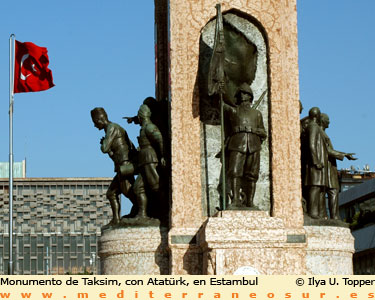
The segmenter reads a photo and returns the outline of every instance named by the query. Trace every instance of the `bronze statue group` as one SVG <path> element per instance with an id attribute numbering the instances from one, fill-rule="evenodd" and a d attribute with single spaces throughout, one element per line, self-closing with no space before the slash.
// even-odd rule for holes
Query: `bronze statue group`
<path id="1" fill-rule="evenodd" d="M 104 130 L 105 135 L 100 141 L 101 152 L 108 154 L 113 161 L 116 174 L 109 187 L 106 196 L 110 203 L 113 215 L 112 219 L 106 228 L 128 224 L 130 220 L 144 224 L 152 220 L 168 220 L 168 195 L 166 194 L 169 175 L 163 176 L 166 171 L 167 160 L 165 140 L 167 136 L 167 109 L 161 107 L 159 102 L 151 97 L 145 99 L 138 111 L 137 116 L 124 118 L 129 122 L 141 125 L 138 141 L 138 150 L 129 138 L 127 132 L 119 125 L 110 121 L 104 109 L 99 107 L 91 110 L 91 116 L 95 126 L 100 130 Z M 320 108 L 314 107 L 309 110 L 309 115 L 301 120 L 301 158 L 302 192 L 305 213 L 312 219 L 324 220 L 329 219 L 340 220 L 338 209 L 338 199 L 339 185 L 336 160 L 346 158 L 350 160 L 355 160 L 354 154 L 341 152 L 334 149 L 330 140 L 325 131 L 329 126 L 329 116 L 320 112 Z M 240 209 L 254 207 L 253 201 L 259 172 L 261 144 L 267 137 L 261 113 L 256 108 L 252 107 L 253 99 L 253 93 L 248 85 L 243 84 L 238 89 L 236 95 L 238 103 L 234 105 L 224 100 L 224 107 L 230 129 L 226 139 L 225 149 L 228 167 L 227 176 L 231 202 L 228 209 Z M 133 204 L 131 212 L 127 215 L 121 218 L 120 213 L 120 194 L 125 195 Z"/>
<path id="2" fill-rule="evenodd" d="M 305 204 L 304 210 L 310 218 L 322 220 L 330 219 L 335 220 L 340 220 L 338 206 L 338 202 L 339 184 L 336 159 L 343 160 L 345 157 L 350 160 L 355 160 L 354 153 L 347 153 L 338 151 L 334 149 L 330 140 L 325 131 L 329 126 L 329 118 L 327 114 L 321 113 L 319 107 L 314 107 L 310 109 L 307 117 L 301 119 L 301 153 L 302 193 Z M 329 215 L 327 214 L 326 199 L 328 197 L 328 207 Z"/>
<path id="3" fill-rule="evenodd" d="M 100 130 L 105 130 L 105 136 L 100 140 L 101 147 L 101 151 L 108 154 L 114 163 L 114 170 L 116 174 L 109 187 L 106 196 L 110 203 L 113 216 L 111 222 L 103 229 L 124 224 L 132 220 L 138 221 L 143 224 L 149 221 L 163 218 L 165 213 L 165 205 L 162 185 L 163 181 L 160 178 L 166 167 L 165 150 L 163 140 L 163 136 L 159 128 L 152 120 L 152 108 L 157 106 L 155 98 L 149 97 L 145 99 L 144 103 L 140 106 L 137 116 L 133 117 L 125 117 L 128 123 L 135 123 L 141 126 L 138 142 L 139 145 L 138 150 L 130 140 L 126 131 L 119 125 L 110 121 L 104 109 L 99 107 L 92 110 L 91 115 L 94 125 Z M 121 194 L 125 195 L 133 204 L 131 211 L 129 214 L 121 218 L 120 213 L 121 204 L 120 199 Z"/>
<path id="4" fill-rule="evenodd" d="M 128 123 L 140 124 L 141 128 L 138 139 L 138 150 L 130 140 L 125 130 L 119 125 L 110 121 L 104 109 L 100 107 L 94 108 L 91 112 L 92 121 L 99 130 L 104 130 L 105 135 L 100 142 L 102 152 L 108 154 L 113 161 L 116 174 L 111 183 L 106 194 L 111 206 L 113 217 L 109 224 L 104 227 L 104 229 L 114 226 L 144 224 L 156 219 L 162 221 L 168 219 L 168 181 L 168 176 L 166 168 L 168 155 L 166 155 L 167 123 L 166 109 L 161 102 L 149 97 L 144 100 L 135 117 L 125 117 Z M 260 111 L 252 107 L 253 101 L 253 93 L 249 85 L 241 84 L 236 93 L 237 103 L 234 105 L 228 101 L 225 105 L 230 129 L 225 149 L 228 165 L 228 181 L 230 187 L 231 203 L 229 209 L 242 209 L 246 207 L 254 207 L 253 199 L 259 174 L 261 145 L 267 136 Z M 133 205 L 130 213 L 121 218 L 120 211 L 121 206 L 120 199 L 121 194 L 128 198 Z"/>

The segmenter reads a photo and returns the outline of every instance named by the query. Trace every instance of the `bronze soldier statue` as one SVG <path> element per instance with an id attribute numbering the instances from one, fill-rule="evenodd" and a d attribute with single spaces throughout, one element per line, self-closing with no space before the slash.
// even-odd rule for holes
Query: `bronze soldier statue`
<path id="1" fill-rule="evenodd" d="M 257 110 L 252 108 L 253 96 L 252 89 L 245 83 L 240 86 L 236 94 L 238 103 L 237 107 L 226 103 L 224 106 L 225 111 L 229 118 L 226 118 L 226 126 L 230 126 L 230 131 L 229 138 L 227 142 L 227 152 L 229 153 L 228 174 L 228 178 L 233 197 L 230 208 L 234 209 L 242 207 L 254 207 L 253 200 L 256 188 L 256 183 L 259 177 L 260 163 L 260 152 L 262 142 L 266 139 L 267 135 L 264 127 L 262 114 Z M 245 197 L 245 201 L 241 200 L 240 193 L 241 189 Z"/>
<path id="2" fill-rule="evenodd" d="M 327 114 L 321 113 L 321 126 L 326 144 L 328 155 L 328 179 L 326 189 L 324 193 L 322 193 L 321 200 L 321 209 L 325 209 L 323 210 L 326 211 L 325 202 L 325 193 L 328 197 L 328 205 L 330 217 L 332 219 L 339 220 L 338 200 L 339 184 L 336 159 L 343 160 L 345 157 L 350 160 L 356 160 L 357 158 L 353 157 L 354 153 L 346 153 L 335 150 L 334 149 L 330 139 L 325 131 L 329 126 L 330 122 Z"/>
<path id="3" fill-rule="evenodd" d="M 145 98 L 142 104 L 143 104 L 147 105 L 150 109 L 151 113 L 151 122 L 156 125 L 162 134 L 163 136 L 163 140 L 168 138 L 168 105 L 169 105 L 167 100 L 161 100 L 157 101 L 154 97 L 148 97 L 146 98 Z M 128 124 L 129 123 L 140 124 L 140 123 L 139 119 L 137 114 L 136 116 L 130 117 L 123 117 L 123 119 L 126 119 Z"/>
<path id="4" fill-rule="evenodd" d="M 132 186 L 134 183 L 134 166 L 132 162 L 132 154 L 136 151 L 125 130 L 117 124 L 109 121 L 107 114 L 103 108 L 98 107 L 91 110 L 91 116 L 95 127 L 99 130 L 105 129 L 105 136 L 100 140 L 101 147 L 101 151 L 108 154 L 112 160 L 113 160 L 116 174 L 111 183 L 106 194 L 106 196 L 110 203 L 113 215 L 112 220 L 104 227 L 108 227 L 120 224 L 120 207 L 121 207 L 119 195 L 122 193 L 133 203 L 133 207 L 129 217 L 133 217 L 137 209 L 137 205 L 135 196 L 132 190 Z"/>
<path id="5" fill-rule="evenodd" d="M 148 207 L 148 199 L 147 195 L 153 196 L 156 199 L 160 199 L 160 178 L 158 170 L 159 166 L 165 167 L 166 164 L 164 154 L 164 148 L 162 134 L 158 128 L 151 120 L 151 111 L 148 105 L 142 104 L 139 109 L 137 117 L 141 127 L 140 134 L 138 138 L 139 147 L 140 149 L 138 155 L 138 176 L 134 184 L 134 192 L 136 195 L 138 206 L 138 212 L 137 217 L 143 218 L 148 217 L 147 209 Z"/>
<path id="6" fill-rule="evenodd" d="M 305 131 L 306 136 L 305 139 L 306 144 L 304 148 L 307 152 L 305 157 L 306 159 L 305 166 L 306 170 L 305 171 L 304 186 L 307 187 L 308 195 L 307 211 L 309 216 L 312 218 L 317 219 L 321 217 L 323 212 L 320 209 L 320 196 L 327 184 L 328 168 L 328 156 L 327 147 L 322 129 L 320 127 L 320 119 L 321 115 L 319 107 L 312 107 L 309 112 L 309 121 Z"/>

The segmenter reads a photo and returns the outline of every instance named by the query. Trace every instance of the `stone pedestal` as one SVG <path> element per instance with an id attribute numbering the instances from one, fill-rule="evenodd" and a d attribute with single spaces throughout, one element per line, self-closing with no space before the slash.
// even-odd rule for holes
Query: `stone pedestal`
<path id="1" fill-rule="evenodd" d="M 101 265 L 101 273 L 115 275 L 159 275 L 168 274 L 169 270 L 169 258 L 167 250 L 167 237 L 168 231 L 166 228 L 152 227 L 129 227 L 107 230 L 104 231 L 99 241 L 99 253 Z"/>
<path id="2" fill-rule="evenodd" d="M 351 230 L 347 228 L 326 226 L 305 226 L 307 237 L 306 274 L 319 275 L 348 275 L 353 274 L 353 266 L 352 259 L 354 251 L 354 239 L 350 231 Z"/>
<path id="3" fill-rule="evenodd" d="M 286 229 L 281 218 L 270 217 L 265 211 L 224 211 L 217 214 L 217 216 L 209 218 L 199 235 L 199 241 L 203 250 L 203 273 L 211 275 L 229 275 L 233 274 L 240 269 L 254 269 L 260 274 L 304 274 L 305 270 L 305 250 L 306 244 L 305 231 L 302 229 Z"/>
<path id="4" fill-rule="evenodd" d="M 302 246 L 305 243 L 288 243 L 287 238 L 304 234 L 301 197 L 300 162 L 300 136 L 297 29 L 296 1 L 262 0 L 229 0 L 221 1 L 224 19 L 231 24 L 238 18 L 238 29 L 259 48 L 259 63 L 256 80 L 259 84 L 257 89 L 253 87 L 257 98 L 267 89 L 266 99 L 262 102 L 264 118 L 268 123 L 268 139 L 263 149 L 268 151 L 262 158 L 262 171 L 255 202 L 264 212 L 258 223 L 253 224 L 250 217 L 245 217 L 242 223 L 247 226 L 241 228 L 228 217 L 214 218 L 218 197 L 216 193 L 220 164 L 213 154 L 216 150 L 202 158 L 202 144 L 211 137 L 201 138 L 210 130 L 201 119 L 205 112 L 201 106 L 202 98 L 199 88 L 199 72 L 200 62 L 205 57 L 202 42 L 212 46 L 213 34 L 205 36 L 216 14 L 216 0 L 191 0 L 187 1 L 173 0 L 155 0 L 157 43 L 157 95 L 161 94 L 171 102 L 170 120 L 171 132 L 171 202 L 169 243 L 170 257 L 170 273 L 178 274 L 214 273 L 201 267 L 208 253 L 235 260 L 237 255 L 243 257 L 243 263 L 255 266 L 264 274 L 303 274 L 305 270 Z M 215 272 L 231 274 L 236 270 L 237 264 L 221 268 L 218 260 Z M 255 26 L 261 35 L 254 33 L 254 40 L 247 29 Z M 201 228 L 205 228 L 203 243 L 196 237 Z M 233 231 L 240 233 L 241 239 L 232 241 Z M 226 235 L 215 233 L 215 227 L 222 228 Z M 259 235 L 251 232 L 262 232 L 265 241 L 259 242 Z M 169 51 L 158 51 L 169 44 Z M 208 159 L 204 172 L 201 163 Z M 225 228 L 232 222 L 232 231 Z M 281 241 L 274 238 L 282 233 Z M 274 224 L 269 229 L 267 223 Z M 203 249 L 199 246 L 208 243 Z M 255 37 L 262 37 L 263 41 Z M 210 178 L 213 173 L 216 177 Z"/>
<path id="5" fill-rule="evenodd" d="M 199 246 L 197 233 L 199 229 L 195 228 L 172 228 L 169 233 L 169 237 L 170 265 L 170 274 L 177 275 L 199 275 L 203 274 L 202 263 L 202 251 L 200 246 Z"/>

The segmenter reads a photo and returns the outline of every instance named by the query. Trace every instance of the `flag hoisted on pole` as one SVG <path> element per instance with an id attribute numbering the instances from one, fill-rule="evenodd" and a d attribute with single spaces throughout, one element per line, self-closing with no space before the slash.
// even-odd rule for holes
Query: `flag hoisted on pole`
<path id="1" fill-rule="evenodd" d="M 13 219 L 13 165 L 14 160 L 13 157 L 13 113 L 14 91 L 14 52 L 15 34 L 11 34 L 9 41 L 9 89 L 9 255 L 8 274 L 11 275 L 14 273 L 13 270 Z"/>
<path id="2" fill-rule="evenodd" d="M 223 23 L 223 19 L 221 11 L 221 4 L 217 4 L 216 7 L 217 11 L 214 44 L 213 49 L 213 53 L 211 57 L 208 74 L 208 95 L 211 96 L 217 94 L 220 96 L 220 114 L 221 136 L 221 152 L 222 172 L 221 176 L 222 186 L 222 209 L 225 210 L 226 208 L 226 179 L 225 156 L 225 149 L 224 114 L 224 106 L 223 95 L 225 92 L 225 73 L 224 69 L 225 53 L 225 44 Z"/>
<path id="3" fill-rule="evenodd" d="M 49 61 L 46 48 L 38 46 L 29 42 L 22 43 L 15 40 L 15 35 L 11 33 L 9 40 L 9 257 L 8 274 L 10 275 L 14 274 L 13 257 L 13 172 L 13 165 L 14 161 L 13 154 L 13 122 L 14 94 L 16 93 L 41 91 L 46 90 L 54 86 L 53 81 L 52 72 L 48 68 Z"/>
<path id="4" fill-rule="evenodd" d="M 53 81 L 52 72 L 48 69 L 49 61 L 47 48 L 38 46 L 30 42 L 26 42 L 22 43 L 18 41 L 15 41 L 15 62 L 14 85 L 14 93 L 31 92 L 41 91 L 46 90 L 54 86 Z"/>
<path id="5" fill-rule="evenodd" d="M 208 92 L 209 96 L 216 94 L 224 94 L 225 76 L 224 68 L 225 54 L 225 44 L 224 35 L 223 20 L 221 10 L 221 4 L 217 4 L 216 7 L 217 11 L 215 33 L 213 52 L 210 61 L 208 76 Z"/>

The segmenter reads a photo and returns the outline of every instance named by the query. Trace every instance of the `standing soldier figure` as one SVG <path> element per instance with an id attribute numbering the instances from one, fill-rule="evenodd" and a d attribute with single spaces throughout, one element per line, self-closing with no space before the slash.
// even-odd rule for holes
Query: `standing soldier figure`
<path id="1" fill-rule="evenodd" d="M 108 154 L 114 163 L 116 174 L 111 183 L 106 194 L 112 208 L 113 218 L 105 227 L 109 227 L 120 223 L 120 200 L 119 196 L 122 192 L 133 204 L 132 212 L 130 214 L 131 217 L 136 210 L 137 206 L 133 192 L 131 188 L 134 182 L 134 167 L 131 161 L 131 154 L 135 149 L 126 132 L 122 127 L 115 123 L 110 122 L 104 109 L 99 107 L 100 108 L 94 108 L 91 112 L 91 116 L 94 123 L 94 126 L 100 130 L 104 129 L 106 135 L 100 140 L 101 147 L 101 151 Z"/>
<path id="2" fill-rule="evenodd" d="M 151 113 L 150 109 L 147 105 L 143 104 L 139 107 L 138 115 L 138 119 L 141 126 L 140 134 L 138 138 L 139 148 L 140 148 L 138 156 L 138 176 L 134 184 L 134 193 L 136 194 L 138 205 L 138 213 L 137 217 L 143 218 L 147 217 L 147 209 L 148 205 L 147 192 L 157 199 L 160 199 L 160 195 L 159 191 L 160 185 L 160 177 L 157 169 L 160 163 L 164 168 L 166 164 L 164 156 L 164 148 L 162 134 L 156 125 L 151 122 Z"/>
<path id="3" fill-rule="evenodd" d="M 236 94 L 239 104 L 234 107 L 225 102 L 224 109 L 229 116 L 227 126 L 230 126 L 230 134 L 227 149 L 229 153 L 228 178 L 231 188 L 233 196 L 231 208 L 246 207 L 254 207 L 253 200 L 256 188 L 256 183 L 259 177 L 260 163 L 260 155 L 261 145 L 267 136 L 264 126 L 261 112 L 252 108 L 253 96 L 251 88 L 245 83 L 243 83 Z M 240 198 L 240 192 L 241 188 L 247 198 L 244 204 Z"/>

